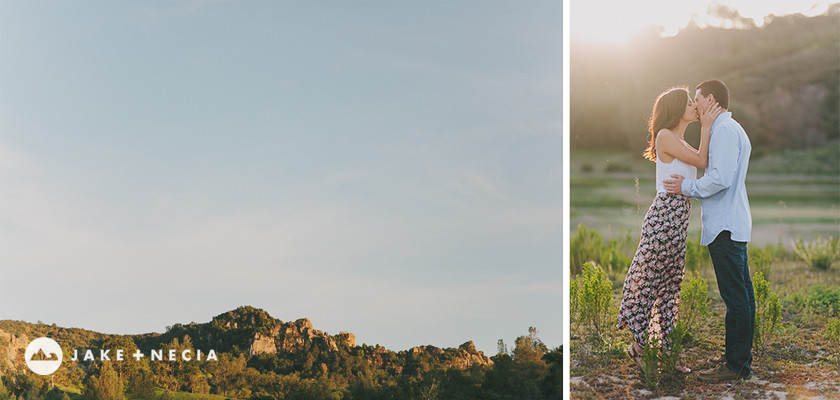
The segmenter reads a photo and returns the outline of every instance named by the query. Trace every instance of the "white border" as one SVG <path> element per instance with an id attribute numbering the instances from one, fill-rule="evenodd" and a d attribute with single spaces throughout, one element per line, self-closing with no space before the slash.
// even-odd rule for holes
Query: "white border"
<path id="1" fill-rule="evenodd" d="M 570 236 L 570 198 L 569 194 L 570 184 L 570 98 L 570 72 L 569 68 L 570 46 L 570 0 L 563 0 L 563 113 L 562 117 L 563 123 L 563 189 L 562 193 L 563 203 L 563 260 L 562 265 L 563 275 L 562 307 L 561 317 L 563 318 L 562 324 L 563 364 L 563 377 L 564 399 L 570 399 L 570 335 L 569 312 L 570 300 L 569 289 L 571 281 L 569 264 L 570 260 L 569 250 Z"/>

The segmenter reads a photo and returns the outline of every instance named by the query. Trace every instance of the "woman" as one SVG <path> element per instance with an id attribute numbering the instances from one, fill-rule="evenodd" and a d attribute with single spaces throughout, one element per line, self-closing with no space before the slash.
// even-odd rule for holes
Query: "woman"
<path id="1" fill-rule="evenodd" d="M 699 116 L 702 125 L 699 149 L 695 149 L 684 140 L 685 129 L 690 123 L 698 120 L 698 112 L 685 87 L 667 89 L 656 99 L 649 121 L 650 138 L 648 146 L 643 155 L 649 160 L 656 162 L 656 182 L 657 194 L 644 219 L 640 242 L 624 283 L 623 297 L 618 316 L 618 329 L 628 328 L 636 339 L 627 352 L 641 370 L 642 365 L 641 358 L 647 333 L 649 338 L 662 338 L 664 349 L 671 349 L 665 338 L 673 329 L 678 315 L 679 295 L 684 273 L 687 230 L 690 213 L 690 199 L 686 196 L 666 193 L 663 182 L 673 174 L 678 174 L 688 178 L 696 178 L 696 168 L 706 168 L 708 161 L 708 152 L 711 125 L 722 110 L 717 104 Z M 690 373 L 690 369 L 677 365 L 677 372 Z"/>

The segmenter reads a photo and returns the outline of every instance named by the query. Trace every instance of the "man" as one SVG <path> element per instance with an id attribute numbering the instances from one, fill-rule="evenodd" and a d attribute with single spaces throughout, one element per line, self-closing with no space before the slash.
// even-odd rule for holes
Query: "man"
<path id="1" fill-rule="evenodd" d="M 715 382 L 749 377 L 751 372 L 752 350 L 755 315 L 754 291 L 747 262 L 747 246 L 751 233 L 751 214 L 745 184 L 751 149 L 751 143 L 745 131 L 728 110 L 729 104 L 729 91 L 725 84 L 718 80 L 709 80 L 697 85 L 694 99 L 698 109 L 703 111 L 717 102 L 725 112 L 718 116 L 711 128 L 708 166 L 703 177 L 696 179 L 686 179 L 678 175 L 671 175 L 674 179 L 665 181 L 666 190 L 670 193 L 682 194 L 701 199 L 702 211 L 702 228 L 701 244 L 707 246 L 713 263 L 720 293 L 726 305 L 725 328 L 725 361 L 715 368 L 700 372 L 699 379 L 703 381 Z"/>

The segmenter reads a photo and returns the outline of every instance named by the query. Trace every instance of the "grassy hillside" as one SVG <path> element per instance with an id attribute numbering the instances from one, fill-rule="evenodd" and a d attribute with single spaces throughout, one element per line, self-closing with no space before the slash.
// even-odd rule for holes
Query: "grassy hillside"
<path id="1" fill-rule="evenodd" d="M 570 107 L 571 143 L 574 148 L 609 148 L 641 151 L 647 134 L 645 123 L 657 94 L 668 87 L 686 85 L 691 89 L 705 79 L 721 79 L 728 84 L 731 94 L 730 110 L 751 136 L 756 154 L 783 148 L 815 148 L 840 137 L 840 122 L 837 111 L 840 106 L 840 34 L 840 5 L 835 5 L 828 15 L 807 18 L 800 15 L 777 17 L 762 27 L 741 30 L 688 27 L 672 38 L 646 37 L 624 48 L 583 47 L 572 42 L 570 65 Z M 700 125 L 694 124 L 688 132 L 688 137 L 697 136 Z"/>

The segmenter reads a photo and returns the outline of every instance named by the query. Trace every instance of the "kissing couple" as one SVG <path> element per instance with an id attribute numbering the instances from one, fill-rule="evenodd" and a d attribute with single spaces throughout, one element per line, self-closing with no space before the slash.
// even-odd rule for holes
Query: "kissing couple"
<path id="1" fill-rule="evenodd" d="M 667 335 L 674 329 L 679 313 L 680 291 L 684 275 L 687 231 L 691 209 L 690 198 L 701 200 L 702 230 L 701 245 L 707 246 L 714 268 L 720 294 L 726 304 L 725 325 L 725 348 L 721 357 L 713 359 L 715 368 L 699 372 L 698 377 L 701 381 L 716 382 L 747 378 L 751 371 L 755 308 L 754 292 L 747 261 L 747 243 L 750 239 L 752 222 L 745 182 L 751 151 L 751 143 L 745 131 L 729 111 L 729 89 L 721 80 L 707 80 L 696 86 L 693 99 L 685 86 L 668 89 L 656 98 L 649 120 L 649 141 L 643 157 L 656 163 L 656 195 L 644 218 L 639 244 L 625 279 L 617 326 L 619 330 L 627 328 L 635 339 L 627 352 L 641 370 L 645 340 L 660 340 L 662 351 L 669 352 L 671 348 Z M 697 120 L 701 123 L 700 141 L 697 150 L 684 140 L 686 127 Z M 679 364 L 675 369 L 684 374 L 693 373 L 690 368 Z M 704 176 L 697 178 L 697 168 L 705 168 Z"/>

